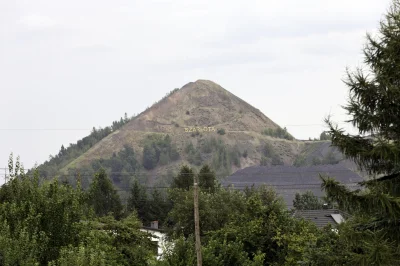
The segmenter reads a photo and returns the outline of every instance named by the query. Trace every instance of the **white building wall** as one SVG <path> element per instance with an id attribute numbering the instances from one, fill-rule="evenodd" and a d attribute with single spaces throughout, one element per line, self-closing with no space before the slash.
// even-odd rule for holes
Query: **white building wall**
<path id="1" fill-rule="evenodd" d="M 140 229 L 140 231 L 152 234 L 151 241 L 156 241 L 158 245 L 158 250 L 157 259 L 160 259 L 166 246 L 166 234 L 161 232 L 157 230 L 144 229 Z"/>

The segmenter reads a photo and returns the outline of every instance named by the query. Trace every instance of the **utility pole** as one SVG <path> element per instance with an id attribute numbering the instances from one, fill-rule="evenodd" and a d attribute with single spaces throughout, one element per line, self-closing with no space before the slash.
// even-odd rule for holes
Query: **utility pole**
<path id="1" fill-rule="evenodd" d="M 199 194 L 198 187 L 197 178 L 195 175 L 194 180 L 194 208 L 195 228 L 196 251 L 197 257 L 197 266 L 202 266 L 202 258 L 201 247 L 200 236 L 199 217 L 199 211 L 198 200 Z"/>

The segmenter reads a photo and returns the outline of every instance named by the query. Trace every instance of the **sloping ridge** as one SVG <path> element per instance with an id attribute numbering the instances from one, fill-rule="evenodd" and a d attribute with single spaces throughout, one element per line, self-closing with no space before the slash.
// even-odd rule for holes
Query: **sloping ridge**
<path id="1" fill-rule="evenodd" d="M 168 134 L 175 140 L 183 140 L 190 136 L 184 129 L 188 127 L 207 127 L 222 128 L 227 132 L 259 133 L 266 128 L 277 129 L 278 125 L 268 118 L 262 112 L 223 88 L 219 85 L 209 80 L 198 80 L 195 82 L 190 82 L 144 111 L 131 121 L 115 132 L 106 137 L 100 141 L 85 153 L 66 166 L 63 170 L 81 165 L 89 164 L 91 160 L 101 158 L 108 158 L 123 148 L 125 143 L 133 147 L 136 153 L 140 155 L 143 147 L 141 141 L 147 134 L 157 133 Z"/>

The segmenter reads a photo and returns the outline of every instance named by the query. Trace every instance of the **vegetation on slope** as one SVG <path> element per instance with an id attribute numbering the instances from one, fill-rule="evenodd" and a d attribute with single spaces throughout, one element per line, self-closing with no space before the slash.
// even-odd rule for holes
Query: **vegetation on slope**
<path id="1" fill-rule="evenodd" d="M 262 134 L 273 137 L 278 138 L 290 140 L 294 140 L 294 137 L 290 134 L 287 131 L 286 127 L 282 129 L 283 128 L 279 127 L 275 129 L 269 128 L 268 128 L 262 131 Z"/>
<path id="2" fill-rule="evenodd" d="M 37 168 L 41 177 L 46 179 L 55 177 L 61 169 L 78 157 L 83 154 L 101 140 L 110 134 L 114 132 L 133 119 L 135 117 L 128 118 L 126 112 L 124 118 L 121 117 L 119 121 L 113 121 L 112 125 L 108 126 L 103 129 L 101 128 L 97 129 L 93 126 L 92 132 L 86 137 L 80 140 L 75 144 L 71 144 L 66 148 L 62 145 L 59 153 L 53 156 L 51 154 L 48 161 L 46 161 Z"/>

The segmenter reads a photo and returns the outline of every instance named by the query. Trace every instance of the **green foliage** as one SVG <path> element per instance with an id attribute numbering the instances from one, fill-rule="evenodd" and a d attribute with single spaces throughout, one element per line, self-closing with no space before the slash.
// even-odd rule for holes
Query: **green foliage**
<path id="1" fill-rule="evenodd" d="M 222 139 L 217 139 L 214 137 L 208 137 L 210 138 L 201 139 L 198 144 L 197 148 L 190 142 L 186 145 L 184 150 L 188 157 L 188 163 L 198 166 L 202 164 L 206 163 L 210 164 L 215 171 L 216 171 L 217 175 L 224 176 L 231 174 L 231 170 L 232 164 L 239 168 L 241 165 L 240 159 L 242 154 L 236 145 L 232 147 L 226 145 Z M 207 155 L 212 153 L 212 156 Z"/>
<path id="2" fill-rule="evenodd" d="M 193 171 L 189 166 L 185 165 L 183 165 L 180 169 L 180 170 L 177 176 L 174 177 L 172 182 L 171 187 L 174 188 L 185 190 L 189 190 L 193 185 L 194 181 L 194 175 L 195 175 Z"/>
<path id="3" fill-rule="evenodd" d="M 216 182 L 217 182 L 215 174 L 208 165 L 204 165 L 200 170 L 198 174 L 199 187 L 203 190 L 202 191 L 214 192 L 216 188 Z"/>
<path id="4" fill-rule="evenodd" d="M 329 140 L 331 140 L 331 137 L 327 132 L 323 131 L 320 135 L 320 140 L 324 141 Z"/>
<path id="5" fill-rule="evenodd" d="M 279 127 L 275 129 L 270 128 L 266 129 L 263 132 L 262 130 L 262 134 L 273 137 L 278 138 L 290 140 L 292 140 L 294 139 L 287 131 L 286 127 L 283 129 Z"/>
<path id="6" fill-rule="evenodd" d="M 115 153 L 108 159 L 103 159 L 103 158 L 92 161 L 91 165 L 91 169 L 84 174 L 86 176 L 93 174 L 103 168 L 107 170 L 110 174 L 110 176 L 114 183 L 119 183 L 125 180 L 125 184 L 130 182 L 125 179 L 127 179 L 136 172 L 141 169 L 140 163 L 136 160 L 136 156 L 134 151 L 132 147 L 126 144 L 125 144 L 122 150 L 116 154 Z M 87 186 L 82 186 L 85 188 Z"/>
<path id="7" fill-rule="evenodd" d="M 318 197 L 314 195 L 312 191 L 307 191 L 303 193 L 297 193 L 295 194 L 295 198 L 293 201 L 293 205 L 296 210 L 311 210 L 322 209 L 323 205 L 323 203 Z"/>
<path id="8" fill-rule="evenodd" d="M 82 191 L 79 182 L 76 188 L 61 184 L 56 180 L 39 183 L 39 172 L 35 170 L 33 178 L 20 173 L 0 188 L 0 265 L 124 265 L 147 265 L 155 255 L 152 244 L 147 234 L 139 232 L 140 223 L 134 215 L 117 222 L 113 217 L 106 217 L 98 219 L 93 217 L 89 206 L 85 203 L 89 200 L 92 205 L 95 198 L 106 209 L 115 210 L 104 202 L 115 201 L 115 194 L 110 189 L 110 182 L 106 177 L 105 172 L 101 171 L 95 178 L 90 191 L 86 193 Z M 12 157 L 10 163 L 14 164 Z"/>
<path id="9" fill-rule="evenodd" d="M 76 236 L 80 230 L 80 222 L 84 213 L 84 208 L 80 207 L 84 201 L 83 195 L 79 190 L 75 190 L 70 187 L 59 185 L 57 180 L 39 186 L 38 174 L 36 171 L 35 178 L 30 178 L 23 176 L 13 179 L 1 187 L 0 193 L 1 197 L 0 206 L 0 225 L 1 229 L 0 244 L 0 257 L 3 261 L 4 265 L 10 265 L 44 263 L 58 257 L 59 251 L 62 246 L 72 243 L 76 243 Z"/>
<path id="10" fill-rule="evenodd" d="M 139 231 L 140 225 L 136 217 L 132 215 L 121 221 L 117 221 L 110 217 L 104 217 L 97 221 L 88 224 L 86 229 L 83 233 L 84 237 L 77 247 L 70 245 L 62 249 L 58 259 L 50 263 L 51 266 L 88 265 L 147 265 L 149 261 L 153 259 L 154 253 L 151 251 L 154 244 L 149 240 L 147 235 Z"/>
<path id="11" fill-rule="evenodd" d="M 262 148 L 261 152 L 262 152 L 260 163 L 260 165 L 265 166 L 272 164 L 270 165 L 278 165 L 283 164 L 279 156 L 275 151 L 271 143 L 267 142 L 266 142 Z"/>
<path id="12" fill-rule="evenodd" d="M 335 164 L 339 163 L 339 162 L 338 158 L 337 160 L 332 150 L 328 152 L 323 158 L 321 163 L 324 164 Z"/>
<path id="13" fill-rule="evenodd" d="M 163 165 L 167 164 L 172 161 L 175 161 L 179 159 L 179 154 L 174 144 L 172 144 L 171 139 L 169 135 L 167 135 L 163 138 L 158 135 L 150 135 L 145 141 L 143 152 L 143 164 L 144 168 L 149 170 L 155 168 L 158 164 Z"/>
<path id="14" fill-rule="evenodd" d="M 262 166 L 266 166 L 269 165 L 270 160 L 266 157 L 262 155 L 260 162 L 261 167 Z"/>
<path id="15" fill-rule="evenodd" d="M 93 181 L 89 188 L 88 195 L 88 202 L 90 206 L 92 206 L 97 216 L 106 216 L 110 214 L 117 218 L 120 218 L 122 214 L 122 205 L 119 197 L 116 190 L 115 190 L 111 181 L 108 177 L 104 169 L 100 169 L 99 173 L 96 173 Z"/>
<path id="16" fill-rule="evenodd" d="M 151 145 L 147 144 L 144 146 L 143 153 L 143 167 L 149 170 L 155 168 L 157 164 L 159 159 L 157 156 L 155 148 Z"/>
<path id="17" fill-rule="evenodd" d="M 400 89 L 399 85 L 400 75 L 400 41 L 398 32 L 400 31 L 400 4 L 399 0 L 394 0 L 392 6 L 381 23 L 378 36 L 374 39 L 371 35 L 367 35 L 367 43 L 364 48 L 364 53 L 366 68 L 360 69 L 354 72 L 348 71 L 345 83 L 350 89 L 350 97 L 345 109 L 351 117 L 351 123 L 358 128 L 358 135 L 354 136 L 346 134 L 343 130 L 337 128 L 329 118 L 326 121 L 330 129 L 329 134 L 332 138 L 332 144 L 337 147 L 349 158 L 354 160 L 360 168 L 376 176 L 385 175 L 385 176 L 361 184 L 368 189 L 364 191 L 352 191 L 330 178 L 322 177 L 323 185 L 329 199 L 337 202 L 341 208 L 352 213 L 353 217 L 349 222 L 352 230 L 346 230 L 340 234 L 348 240 L 348 260 L 358 265 L 399 265 L 400 235 L 399 225 L 400 217 L 400 165 L 399 161 L 400 139 Z"/>
<path id="18" fill-rule="evenodd" d="M 185 151 L 186 154 L 189 154 L 195 152 L 195 150 L 194 146 L 192 142 L 189 142 L 185 147 L 184 151 Z"/>
<path id="19" fill-rule="evenodd" d="M 168 214 L 172 207 L 171 201 L 167 198 L 166 194 L 159 190 L 155 188 L 151 191 L 151 196 L 148 205 L 149 206 L 146 219 L 143 221 L 147 223 L 147 224 L 152 221 L 158 221 L 159 226 L 162 228 L 167 219 Z"/>
<path id="20" fill-rule="evenodd" d="M 226 145 L 222 139 L 212 138 L 209 140 L 213 148 L 213 154 L 211 164 L 212 168 L 216 170 L 218 176 L 226 176 L 231 174 L 231 168 L 232 164 L 236 164 L 240 166 L 240 156 L 237 147 L 230 147 Z"/>
<path id="21" fill-rule="evenodd" d="M 199 166 L 202 164 L 203 160 L 201 154 L 199 150 L 195 150 L 197 151 L 193 151 L 189 153 L 188 160 L 189 163 L 194 165 Z"/>
<path id="22" fill-rule="evenodd" d="M 301 155 L 298 155 L 294 161 L 293 165 L 297 167 L 304 166 L 306 165 L 306 157 L 304 155 L 300 154 Z"/>
<path id="23" fill-rule="evenodd" d="M 138 216 L 142 221 L 147 220 L 146 213 L 147 215 L 148 205 L 148 197 L 147 193 L 146 188 L 139 183 L 138 180 L 135 180 L 131 188 L 130 195 L 128 199 L 127 206 L 127 208 L 129 212 L 133 211 L 137 211 L 136 212 Z"/>
<path id="24" fill-rule="evenodd" d="M 187 238 L 182 236 L 176 239 L 172 245 L 167 246 L 167 248 L 164 252 L 162 260 L 155 264 L 158 266 L 181 266 L 196 265 L 197 261 L 195 253 L 194 239 L 192 235 Z"/>
<path id="25" fill-rule="evenodd" d="M 224 226 L 234 214 L 238 215 L 244 209 L 243 202 L 243 194 L 235 191 L 231 192 L 223 189 L 218 190 L 214 193 L 210 193 L 201 189 L 200 191 L 199 202 L 200 224 L 201 235 L 204 236 L 205 232 L 218 229 Z M 185 191 L 175 189 L 170 192 L 170 197 L 174 205 L 168 216 L 170 220 L 174 222 L 172 226 L 170 234 L 174 236 L 179 236 L 181 233 L 187 237 L 194 232 L 193 199 L 193 191 L 192 189 Z"/>
<path id="26" fill-rule="evenodd" d="M 225 129 L 218 129 L 217 132 L 219 135 L 225 135 Z"/>
<path id="27" fill-rule="evenodd" d="M 62 145 L 59 153 L 53 156 L 50 156 L 50 159 L 38 167 L 39 172 L 41 177 L 48 179 L 54 177 L 60 169 L 66 166 L 81 155 L 83 154 L 101 140 L 113 132 L 114 132 L 133 119 L 135 117 L 128 118 L 125 112 L 125 118 L 121 118 L 117 121 L 113 121 L 112 126 L 105 127 L 104 129 L 101 128 L 97 129 L 93 126 L 92 132 L 86 137 L 80 140 L 75 144 L 71 144 L 66 148 Z"/>
<path id="28" fill-rule="evenodd" d="M 310 257 L 318 255 L 313 253 L 314 248 L 321 250 L 325 247 L 318 243 L 320 233 L 316 226 L 303 220 L 294 219 L 285 207 L 283 202 L 274 191 L 266 187 L 261 187 L 257 189 L 246 189 L 244 193 L 236 190 L 217 189 L 215 193 L 200 193 L 199 200 L 200 225 L 202 241 L 203 265 L 298 265 L 298 261 L 307 261 L 312 264 Z M 195 263 L 195 254 L 193 236 L 193 200 L 192 191 L 180 192 L 172 189 L 171 195 L 174 205 L 169 217 L 175 222 L 170 233 L 173 239 L 176 239 L 175 248 L 170 248 L 166 254 L 166 260 L 158 265 L 180 265 L 185 262 L 189 265 Z"/>
<path id="29" fill-rule="evenodd" d="M 236 167 L 240 167 L 241 165 L 240 159 L 241 157 L 241 153 L 238 148 L 239 147 L 235 146 L 231 148 L 229 155 L 231 161 Z"/>
<path id="30" fill-rule="evenodd" d="M 167 199 L 165 195 L 155 188 L 152 190 L 151 194 L 147 193 L 146 188 L 140 184 L 136 179 L 132 186 L 130 195 L 128 201 L 127 208 L 129 212 L 135 211 L 138 217 L 144 224 L 148 224 L 152 221 L 159 221 L 159 226 L 161 227 L 166 219 L 168 213 L 171 208 L 170 203 Z"/>

